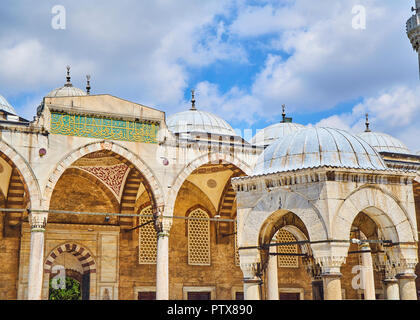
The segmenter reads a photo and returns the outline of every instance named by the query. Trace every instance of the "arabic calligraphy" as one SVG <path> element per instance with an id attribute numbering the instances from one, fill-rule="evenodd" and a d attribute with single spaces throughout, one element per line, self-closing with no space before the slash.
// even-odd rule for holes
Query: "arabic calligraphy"
<path id="1" fill-rule="evenodd" d="M 72 136 L 95 138 L 101 139 L 116 140 L 147 143 L 157 143 L 157 137 L 158 125 L 156 124 L 136 121 L 120 120 L 82 115 L 78 115 L 55 112 L 51 112 L 51 133 Z"/>

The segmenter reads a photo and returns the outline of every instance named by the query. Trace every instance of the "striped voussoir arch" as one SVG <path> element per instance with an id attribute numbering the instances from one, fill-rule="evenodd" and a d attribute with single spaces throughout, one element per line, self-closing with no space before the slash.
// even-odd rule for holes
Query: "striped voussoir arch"
<path id="1" fill-rule="evenodd" d="M 77 258 L 80 262 L 82 266 L 84 274 L 92 273 L 96 273 L 96 265 L 94 260 L 92 256 L 89 251 L 77 244 L 71 243 L 72 244 L 67 243 L 60 246 L 53 250 L 50 254 L 46 260 L 44 267 L 44 272 L 50 273 L 55 260 L 59 255 L 66 252 L 71 254 Z"/>

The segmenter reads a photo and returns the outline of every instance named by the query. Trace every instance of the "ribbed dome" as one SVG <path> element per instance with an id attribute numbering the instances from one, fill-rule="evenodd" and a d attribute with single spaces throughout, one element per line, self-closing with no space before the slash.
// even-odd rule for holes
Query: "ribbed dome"
<path id="1" fill-rule="evenodd" d="M 259 157 L 253 174 L 256 175 L 327 166 L 327 167 L 346 168 L 377 170 L 386 170 L 387 168 L 380 155 L 366 142 L 360 138 L 340 129 L 317 127 L 313 127 L 300 130 L 290 135 L 283 139 L 278 140 L 265 149 L 265 150 Z"/>
<path id="2" fill-rule="evenodd" d="M 58 88 L 50 92 L 46 97 L 58 97 L 77 96 L 85 96 L 87 95 L 86 92 L 81 89 L 71 86 L 64 86 L 59 88 Z"/>
<path id="3" fill-rule="evenodd" d="M 251 143 L 252 145 L 261 146 L 266 146 L 271 144 L 278 139 L 282 138 L 287 135 L 294 133 L 305 128 L 303 125 L 289 122 L 280 122 L 282 123 L 277 123 L 269 126 L 257 132 L 257 134 L 252 138 Z"/>
<path id="4" fill-rule="evenodd" d="M 3 110 L 14 115 L 17 115 L 16 111 L 14 109 L 5 98 L 1 95 L 0 96 L 0 110 Z"/>
<path id="5" fill-rule="evenodd" d="M 205 133 L 209 133 L 217 135 L 224 135 L 235 136 L 237 135 L 233 129 L 226 121 L 219 117 L 209 112 L 196 110 L 187 110 L 189 111 L 180 112 L 168 117 L 167 121 L 167 125 L 170 131 L 174 133 L 183 133 L 192 132 Z"/>
<path id="6" fill-rule="evenodd" d="M 368 131 L 370 132 L 364 132 L 357 135 L 360 137 L 372 146 L 376 151 L 381 152 L 388 152 L 406 154 L 410 154 L 411 152 L 401 141 L 387 134 L 378 132 L 374 132 Z"/>

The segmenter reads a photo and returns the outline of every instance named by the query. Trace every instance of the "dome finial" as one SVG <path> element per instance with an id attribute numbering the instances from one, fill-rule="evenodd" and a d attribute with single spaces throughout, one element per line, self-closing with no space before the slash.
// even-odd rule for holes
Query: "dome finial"
<path id="1" fill-rule="evenodd" d="M 66 82 L 65 86 L 68 87 L 72 87 L 71 81 L 70 70 L 71 67 L 68 64 L 66 67 L 67 71 Z"/>
<path id="2" fill-rule="evenodd" d="M 193 89 L 192 88 L 191 93 L 192 98 L 191 100 L 192 106 L 190 110 L 197 110 L 195 106 L 195 90 Z"/>
<path id="3" fill-rule="evenodd" d="M 282 123 L 285 123 L 286 121 L 286 116 L 285 109 L 286 107 L 284 103 L 282 106 Z"/>
<path id="4" fill-rule="evenodd" d="M 371 130 L 369 128 L 370 123 L 369 122 L 369 115 L 370 114 L 366 113 L 366 123 L 365 121 L 366 127 L 365 132 L 371 132 Z"/>
<path id="5" fill-rule="evenodd" d="M 86 91 L 87 95 L 90 95 L 90 88 L 91 90 L 90 81 L 91 77 L 90 75 L 86 75 L 87 82 Z"/>

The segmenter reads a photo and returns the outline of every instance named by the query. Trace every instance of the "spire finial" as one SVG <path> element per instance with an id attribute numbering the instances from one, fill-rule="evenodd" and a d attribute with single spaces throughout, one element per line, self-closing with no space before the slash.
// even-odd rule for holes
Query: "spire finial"
<path id="1" fill-rule="evenodd" d="M 90 95 L 90 88 L 91 90 L 90 81 L 91 77 L 90 75 L 86 75 L 87 83 L 86 89 L 87 95 Z"/>
<path id="2" fill-rule="evenodd" d="M 366 127 L 365 132 L 371 132 L 371 130 L 369 128 L 370 123 L 369 122 L 369 115 L 370 114 L 366 113 L 366 123 L 365 121 Z"/>
<path id="3" fill-rule="evenodd" d="M 72 86 L 71 82 L 70 69 L 71 68 L 68 64 L 66 67 L 67 71 L 66 82 L 65 86 L 70 87 Z"/>
<path id="4" fill-rule="evenodd" d="M 191 100 L 192 106 L 190 110 L 197 110 L 195 106 L 195 90 L 193 89 L 192 88 L 191 93 L 192 98 Z"/>
<path id="5" fill-rule="evenodd" d="M 284 123 L 286 119 L 286 115 L 285 110 L 286 107 L 284 103 L 282 106 L 282 122 Z"/>

